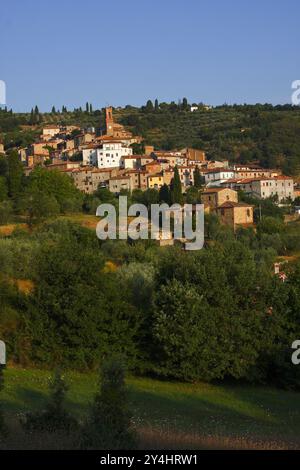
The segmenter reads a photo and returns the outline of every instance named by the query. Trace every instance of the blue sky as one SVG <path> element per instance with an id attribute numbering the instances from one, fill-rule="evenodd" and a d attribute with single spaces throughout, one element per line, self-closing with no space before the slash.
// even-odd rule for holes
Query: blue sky
<path id="1" fill-rule="evenodd" d="M 141 105 L 148 99 L 163 101 L 177 100 L 185 95 L 190 102 L 204 102 L 209 104 L 270 102 L 275 104 L 290 102 L 292 80 L 300 79 L 300 2 L 296 0 L 158 0 L 83 0 L 11 0 L 0 3 L 0 79 L 5 80 L 7 87 L 7 104 L 17 111 L 29 110 L 36 104 L 44 111 L 64 105 L 71 108 L 85 105 L 86 101 L 92 102 L 95 108 L 111 104 L 115 106 L 128 104 Z"/>

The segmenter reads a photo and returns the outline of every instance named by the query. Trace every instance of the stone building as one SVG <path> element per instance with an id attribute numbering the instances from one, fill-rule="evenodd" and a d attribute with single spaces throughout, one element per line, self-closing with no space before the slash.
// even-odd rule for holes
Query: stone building
<path id="1" fill-rule="evenodd" d="M 205 207 L 211 210 L 215 209 L 219 206 L 226 202 L 233 202 L 238 203 L 238 193 L 232 189 L 226 188 L 211 188 L 209 189 L 205 189 L 201 194 L 201 200 Z"/>
<path id="2" fill-rule="evenodd" d="M 230 226 L 235 229 L 239 226 L 248 226 L 253 224 L 253 206 L 245 203 L 241 203 L 229 201 L 222 203 L 219 207 L 217 207 L 216 211 L 222 223 Z"/>

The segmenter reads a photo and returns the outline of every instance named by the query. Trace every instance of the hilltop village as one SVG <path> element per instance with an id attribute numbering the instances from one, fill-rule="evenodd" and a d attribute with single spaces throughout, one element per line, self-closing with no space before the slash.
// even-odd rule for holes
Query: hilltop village
<path id="1" fill-rule="evenodd" d="M 253 205 L 238 200 L 238 191 L 243 191 L 246 195 L 260 199 L 272 198 L 278 204 L 290 203 L 299 195 L 292 178 L 284 175 L 277 169 L 264 169 L 254 164 L 242 165 L 238 164 L 230 165 L 228 160 L 213 161 L 207 159 L 204 150 L 192 148 L 175 149 L 170 151 L 156 149 L 143 141 L 142 137 L 136 136 L 114 121 L 112 106 L 105 110 L 105 128 L 98 131 L 93 127 L 83 129 L 73 125 L 62 125 L 56 124 L 44 125 L 39 139 L 27 147 L 18 149 L 19 157 L 23 164 L 26 176 L 38 165 L 43 165 L 48 171 L 57 170 L 70 176 L 79 190 L 86 194 L 92 194 L 100 188 L 106 188 L 116 195 L 126 191 L 154 189 L 159 190 L 165 185 L 171 187 L 175 171 L 180 179 L 183 193 L 195 185 L 199 188 L 199 177 L 201 181 L 201 201 L 205 206 L 206 213 L 216 213 L 222 222 L 233 227 L 253 225 Z M 0 148 L 0 152 L 5 150 Z"/>

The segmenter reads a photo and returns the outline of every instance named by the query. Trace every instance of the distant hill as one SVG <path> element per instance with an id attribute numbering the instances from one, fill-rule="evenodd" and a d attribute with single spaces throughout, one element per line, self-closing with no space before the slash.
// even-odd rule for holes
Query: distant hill
<path id="1" fill-rule="evenodd" d="M 202 105 L 198 105 L 198 110 L 191 112 L 188 104 L 163 103 L 157 104 L 148 101 L 146 106 L 138 107 L 128 106 L 114 109 L 114 119 L 122 124 L 136 135 L 142 135 L 146 143 L 152 144 L 156 147 L 169 150 L 175 148 L 179 149 L 188 146 L 205 150 L 209 159 L 228 159 L 233 162 L 247 163 L 256 162 L 265 167 L 281 168 L 285 173 L 298 177 L 300 176 L 300 108 L 289 105 L 280 106 L 264 105 L 225 105 L 207 109 Z M 36 117 L 31 114 L 17 114 L 7 111 L 0 111 L 0 132 L 6 145 L 25 145 L 37 135 L 43 124 L 55 122 L 100 128 L 104 123 L 104 115 L 103 110 L 96 110 L 88 113 L 79 109 L 71 112 L 39 113 Z M 37 120 L 35 124 L 35 130 L 21 130 L 20 125 L 31 124 L 33 118 Z"/>

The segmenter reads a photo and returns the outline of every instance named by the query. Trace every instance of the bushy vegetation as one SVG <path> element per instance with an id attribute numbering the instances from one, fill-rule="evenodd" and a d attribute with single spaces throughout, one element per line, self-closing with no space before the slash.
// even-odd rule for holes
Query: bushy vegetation
<path id="1" fill-rule="evenodd" d="M 33 364 L 46 367 L 58 364 L 82 370 L 95 368 L 103 356 L 115 353 L 124 355 L 130 370 L 190 381 L 223 379 L 229 377 L 256 382 L 272 381 L 281 386 L 299 388 L 298 368 L 290 362 L 291 343 L 299 336 L 299 294 L 300 269 L 296 261 L 284 267 L 287 277 L 285 282 L 275 275 L 273 265 L 278 256 L 292 254 L 299 237 L 299 226 L 297 222 L 285 225 L 280 218 L 267 216 L 259 222 L 257 229 L 240 229 L 235 234 L 212 216 L 206 218 L 206 247 L 198 252 L 184 252 L 179 247 L 160 248 L 152 241 L 114 241 L 100 242 L 91 230 L 66 220 L 58 220 L 42 224 L 31 232 L 17 230 L 8 237 L 0 238 L 1 280 L 0 332 L 7 343 L 10 360 L 24 365 Z M 20 279 L 29 283 L 28 289 L 20 289 Z"/>
<path id="2" fill-rule="evenodd" d="M 7 429 L 4 417 L 3 402 L 3 395 L 2 397 L 4 386 L 4 380 L 3 367 L 4 366 L 0 365 L 0 443 L 7 435 Z"/>
<path id="3" fill-rule="evenodd" d="M 78 425 L 75 419 L 68 412 L 65 408 L 65 398 L 68 387 L 58 368 L 54 374 L 52 381 L 50 383 L 50 393 L 49 400 L 44 410 L 36 412 L 29 412 L 26 414 L 22 424 L 24 428 L 27 432 L 43 432 L 54 433 L 62 431 L 68 433 L 75 430 Z"/>
<path id="4" fill-rule="evenodd" d="M 116 357 L 112 357 L 105 360 L 102 367 L 99 387 L 99 391 L 96 395 L 90 410 L 88 419 L 84 426 L 82 434 L 81 446 L 85 449 L 95 448 L 100 449 L 130 449 L 136 447 L 136 443 L 134 433 L 131 427 L 131 419 L 128 407 L 128 399 L 125 384 L 125 370 L 121 360 Z"/>
<path id="5" fill-rule="evenodd" d="M 298 176 L 300 168 L 298 135 L 300 127 L 300 114 L 299 107 L 289 105 L 279 106 L 273 106 L 269 104 L 245 105 L 223 105 L 208 109 L 200 103 L 197 111 L 191 112 L 185 99 L 180 103 L 161 103 L 156 106 L 151 106 L 149 102 L 140 108 L 128 107 L 116 110 L 115 114 L 122 123 L 130 128 L 134 133 L 141 134 L 147 143 L 152 144 L 156 147 L 169 150 L 175 148 L 181 149 L 187 146 L 204 149 L 209 158 L 217 160 L 228 159 L 233 162 L 248 163 L 254 162 L 266 167 L 282 168 L 285 173 Z"/>

